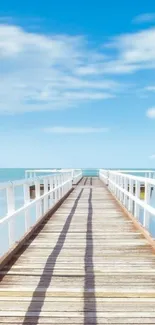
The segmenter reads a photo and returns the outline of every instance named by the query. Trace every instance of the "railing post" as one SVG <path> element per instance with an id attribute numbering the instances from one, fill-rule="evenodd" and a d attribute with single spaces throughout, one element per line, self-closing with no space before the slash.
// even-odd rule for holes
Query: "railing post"
<path id="1" fill-rule="evenodd" d="M 56 187 L 57 189 L 57 175 L 55 175 L 54 178 L 54 187 L 55 199 L 55 203 L 56 203 L 58 199 L 57 192 Z"/>
<path id="2" fill-rule="evenodd" d="M 72 188 L 73 184 L 71 176 L 71 174 L 69 172 L 70 177 L 69 175 L 70 179 L 70 186 L 69 190 Z"/>
<path id="3" fill-rule="evenodd" d="M 40 179 L 39 179 L 35 181 L 35 197 L 38 198 L 41 196 L 40 191 Z M 41 202 L 40 200 L 36 202 L 36 221 L 41 215 Z M 43 205 L 43 202 L 42 203 Z"/>
<path id="4" fill-rule="evenodd" d="M 24 189 L 24 203 L 25 205 L 29 203 L 30 201 L 30 187 L 28 183 L 25 183 L 24 186 L 23 191 Z M 29 208 L 25 210 L 25 230 L 28 231 L 30 227 L 30 213 Z"/>
<path id="5" fill-rule="evenodd" d="M 123 185 L 124 179 L 121 175 L 120 180 L 120 186 L 123 190 Z M 123 205 L 123 200 L 124 198 L 123 193 L 124 192 L 120 191 L 120 200 Z"/>
<path id="6" fill-rule="evenodd" d="M 135 186 L 135 197 L 139 199 L 140 199 L 140 182 L 137 180 L 136 179 Z M 135 217 L 139 219 L 139 204 L 135 202 L 135 212 L 134 210 L 135 214 L 134 212 Z"/>
<path id="7" fill-rule="evenodd" d="M 7 202 L 7 211 L 8 215 L 13 212 L 15 211 L 15 207 L 14 194 L 14 190 L 13 185 L 10 181 L 10 185 L 8 186 L 6 190 Z M 8 224 L 8 228 L 9 244 L 9 248 L 14 242 L 14 222 L 13 217 L 9 220 Z"/>
<path id="8" fill-rule="evenodd" d="M 60 175 L 58 175 L 57 178 L 57 187 L 59 187 L 57 191 L 57 198 L 59 202 L 60 196 L 60 186 L 59 188 L 60 182 Z"/>
<path id="9" fill-rule="evenodd" d="M 63 173 L 61 178 L 62 184 L 62 198 L 64 195 L 64 185 L 63 187 L 64 179 L 64 173 Z"/>
<path id="10" fill-rule="evenodd" d="M 63 174 L 61 174 L 60 177 L 60 186 L 61 184 L 60 191 L 60 200 L 63 196 Z"/>
<path id="11" fill-rule="evenodd" d="M 76 176 L 75 171 L 76 170 L 72 169 L 72 185 L 74 182 L 74 176 Z"/>
<path id="12" fill-rule="evenodd" d="M 69 183 L 69 173 L 67 171 L 66 175 L 66 179 L 67 183 L 66 188 L 66 194 L 68 192 L 70 184 Z"/>
<path id="13" fill-rule="evenodd" d="M 133 195 L 133 180 L 131 179 L 129 179 L 129 193 Z M 133 213 L 133 202 L 132 198 L 129 197 L 129 207 L 128 208 L 131 213 Z"/>
<path id="14" fill-rule="evenodd" d="M 150 184 L 146 181 L 145 182 L 145 203 L 148 204 L 150 203 L 150 192 L 151 188 Z M 144 215 L 143 226 L 147 228 L 149 223 L 149 213 L 146 208 L 145 210 L 144 208 Z"/>
<path id="15" fill-rule="evenodd" d="M 65 183 L 64 188 L 64 194 L 66 194 L 67 190 L 67 186 Z M 64 173 L 64 182 L 66 183 L 67 177 L 66 178 L 66 173 Z"/>
<path id="16" fill-rule="evenodd" d="M 124 188 L 127 192 L 128 190 L 128 182 L 127 177 L 124 177 Z M 126 208 L 127 205 L 127 196 L 124 192 L 124 198 L 123 203 Z"/>
<path id="17" fill-rule="evenodd" d="M 120 176 L 116 175 L 116 197 L 119 198 L 119 189 L 117 187 L 119 184 L 119 177 Z"/>
<path id="18" fill-rule="evenodd" d="M 54 202 L 54 193 L 53 191 L 50 195 L 50 206 L 51 208 Z M 53 177 L 50 177 L 50 191 L 54 190 L 53 189 Z"/>
<path id="19" fill-rule="evenodd" d="M 119 199 L 121 202 L 121 197 L 122 195 L 121 190 L 119 190 Z M 121 187 L 121 176 L 119 174 L 119 187 Z"/>
<path id="20" fill-rule="evenodd" d="M 48 195 L 44 197 L 44 215 L 48 210 Z M 47 194 L 48 192 L 48 178 L 45 178 L 44 181 L 44 194 Z"/>
<path id="21" fill-rule="evenodd" d="M 117 186 L 116 188 L 116 175 L 114 175 L 114 184 L 115 182 L 114 189 L 114 193 L 116 197 Z"/>
<path id="22" fill-rule="evenodd" d="M 62 174 L 60 174 L 60 184 L 59 182 L 60 188 L 60 198 L 59 199 L 63 198 L 62 197 Z"/>

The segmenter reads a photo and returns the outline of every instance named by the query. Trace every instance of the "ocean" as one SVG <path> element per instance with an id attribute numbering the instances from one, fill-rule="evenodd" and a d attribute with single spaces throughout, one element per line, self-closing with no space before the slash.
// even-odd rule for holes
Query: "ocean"
<path id="1" fill-rule="evenodd" d="M 0 168 L 0 182 L 12 181 L 17 180 L 24 179 L 25 177 L 25 170 L 30 169 L 32 168 Z M 95 168 L 85 168 L 87 169 L 82 169 L 83 171 L 83 175 L 86 176 L 98 176 L 98 173 L 99 169 Z M 129 173 L 132 174 L 139 176 L 145 176 L 145 172 L 141 172 L 140 173 L 141 169 L 130 169 L 134 171 Z M 51 169 L 50 167 L 48 168 L 42 168 L 45 169 Z M 124 171 L 127 170 L 129 169 L 125 169 L 124 170 Z M 139 172 L 134 172 L 136 170 Z M 155 171 L 155 169 L 150 169 L 153 170 Z M 115 170 L 119 170 L 118 168 Z M 33 167 L 32 170 L 34 169 Z M 52 168 L 55 169 L 57 168 Z M 38 169 L 40 169 L 39 167 Z M 144 168 L 143 170 L 145 170 Z"/>
<path id="2" fill-rule="evenodd" d="M 25 170 L 30 168 L 6 168 L 8 169 L 2 168 L 4 169 L 0 169 L 0 182 L 4 182 L 18 180 L 25 178 Z M 19 240 L 24 233 L 25 222 L 24 213 L 21 214 L 14 218 L 14 237 L 16 241 Z M 7 222 L 4 226 L 0 224 L 0 256 L 6 252 L 8 248 L 8 225 Z M 6 195 L 6 191 L 0 189 L 0 219 L 7 215 Z M 15 191 L 15 208 L 17 209 L 21 207 L 24 203 L 23 187 L 17 187 Z M 149 222 L 147 227 L 154 239 L 155 237 L 155 216 L 149 216 Z M 83 169 L 83 176 L 98 176 L 99 169 L 92 169 Z M 35 222 L 35 207 L 32 207 L 30 211 L 31 220 L 30 221 L 32 226 Z M 155 207 L 155 188 L 153 189 L 150 205 Z M 145 171 L 141 172 L 139 168 L 138 172 L 132 171 L 129 173 L 139 176 L 145 176 Z M 144 211 L 143 209 L 140 209 L 139 221 L 143 222 Z M 52 168 L 47 168 L 50 169 Z"/>

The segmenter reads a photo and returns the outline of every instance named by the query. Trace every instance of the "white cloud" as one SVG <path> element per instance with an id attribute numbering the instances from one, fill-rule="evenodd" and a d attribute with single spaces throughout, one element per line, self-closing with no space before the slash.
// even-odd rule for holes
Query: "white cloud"
<path id="1" fill-rule="evenodd" d="M 135 17 L 132 22 L 134 23 L 138 23 L 136 24 L 142 23 L 155 22 L 155 13 L 144 13 L 146 14 L 142 14 Z"/>
<path id="2" fill-rule="evenodd" d="M 75 72 L 76 68 L 87 64 L 97 64 L 105 61 L 105 55 L 96 50 L 89 48 L 84 37 L 74 37 L 67 35 L 46 35 L 28 32 L 21 28 L 13 25 L 0 24 L 0 63 L 1 67 L 0 72 L 0 113 L 15 113 L 44 110 L 61 109 L 81 104 L 84 101 L 97 100 L 101 100 L 114 97 L 115 93 L 120 89 L 119 83 L 113 81 L 102 77 L 98 74 L 95 78 L 89 77 L 79 77 Z"/>
<path id="3" fill-rule="evenodd" d="M 155 92 L 155 86 L 149 86 L 145 87 L 145 90 L 153 92 Z"/>
<path id="4" fill-rule="evenodd" d="M 155 154 L 154 154 L 150 156 L 149 155 L 149 159 L 155 159 Z"/>
<path id="5" fill-rule="evenodd" d="M 155 109 L 153 106 L 152 108 L 148 109 L 146 113 L 147 117 L 152 118 L 152 119 L 155 118 Z"/>
<path id="6" fill-rule="evenodd" d="M 82 134 L 99 133 L 104 133 L 109 131 L 109 129 L 107 128 L 102 128 L 86 127 L 68 127 L 56 126 L 58 127 L 53 127 L 49 128 L 49 127 L 43 129 L 44 132 L 48 133 L 65 134 Z"/>
<path id="7" fill-rule="evenodd" d="M 66 92 L 65 95 L 66 98 L 70 99 L 74 99 L 79 100 L 77 99 L 88 100 L 95 100 L 106 99 L 114 97 L 115 96 L 107 93 L 97 92 L 91 93 L 93 92 Z"/>
<path id="8" fill-rule="evenodd" d="M 87 101 L 97 101 L 115 97 L 119 92 L 124 91 L 125 86 L 116 81 L 110 79 L 105 76 L 111 75 L 131 74 L 139 70 L 148 69 L 155 69 L 155 29 L 153 28 L 135 33 L 120 35 L 113 38 L 112 40 L 96 49 L 82 36 L 56 35 L 46 35 L 37 33 L 27 32 L 22 28 L 12 25 L 0 24 L 0 113 L 18 113 L 43 110 L 64 109 L 70 107 L 77 107 Z M 153 91 L 153 88 L 148 90 Z"/>
<path id="9" fill-rule="evenodd" d="M 105 44 L 103 44 L 103 49 L 110 50 L 109 58 L 102 62 L 93 63 L 88 65 L 77 67 L 77 73 L 80 75 L 110 74 L 130 74 L 135 72 L 139 70 L 150 69 L 155 69 L 155 28 L 150 28 L 145 30 L 139 31 L 135 33 L 125 34 L 114 37 L 112 40 Z"/>

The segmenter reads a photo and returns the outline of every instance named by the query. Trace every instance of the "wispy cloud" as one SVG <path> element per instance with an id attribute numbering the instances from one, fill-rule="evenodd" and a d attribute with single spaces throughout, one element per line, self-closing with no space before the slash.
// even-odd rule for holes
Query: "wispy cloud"
<path id="1" fill-rule="evenodd" d="M 73 106 L 77 106 L 83 102 L 93 100 L 102 100 L 114 97 L 116 92 L 120 89 L 120 85 L 115 81 L 107 79 L 99 74 L 95 77 L 78 76 L 75 72 L 78 66 L 83 66 L 86 62 L 90 65 L 105 61 L 105 55 L 99 51 L 89 47 L 84 37 L 80 36 L 73 37 L 68 35 L 45 35 L 37 33 L 27 32 L 22 28 L 18 26 L 12 25 L 0 24 L 0 62 L 1 66 L 0 75 L 0 113 L 18 113 L 43 110 L 62 109 Z"/>
<path id="2" fill-rule="evenodd" d="M 47 35 L 39 33 L 28 32 L 22 28 L 14 25 L 0 24 L 0 62 L 1 66 L 0 73 L 0 113 L 18 113 L 44 110 L 65 109 L 69 107 L 77 107 L 87 101 L 99 101 L 114 98 L 127 87 L 127 84 L 123 85 L 116 79 L 117 75 L 125 75 L 132 74 L 139 70 L 148 69 L 155 69 L 155 29 L 153 28 L 130 34 L 119 35 L 113 38 L 108 43 L 103 44 L 96 48 L 83 36 L 57 35 Z"/>
<path id="3" fill-rule="evenodd" d="M 134 23 L 139 24 L 144 23 L 155 22 L 155 13 L 144 13 L 146 14 L 142 14 L 135 17 L 132 21 Z"/>
<path id="4" fill-rule="evenodd" d="M 146 113 L 147 117 L 154 119 L 155 117 L 155 107 L 151 107 L 153 108 L 148 109 Z"/>
<path id="5" fill-rule="evenodd" d="M 125 34 L 114 37 L 112 40 L 105 44 L 103 44 L 103 49 L 107 51 L 110 50 L 109 57 L 106 61 L 101 62 L 91 63 L 89 65 L 81 66 L 77 68 L 77 73 L 82 76 L 100 74 L 113 74 L 111 75 L 131 74 L 139 70 L 151 69 L 155 69 L 155 28 L 152 28 L 144 30 L 135 33 Z"/>
<path id="6" fill-rule="evenodd" d="M 66 134 L 82 134 L 99 133 L 104 133 L 109 131 L 109 128 L 102 128 L 86 127 L 66 127 L 60 126 L 56 126 L 54 127 L 48 127 L 43 129 L 44 132 L 49 133 Z"/>
<path id="7" fill-rule="evenodd" d="M 148 86 L 144 88 L 146 90 L 151 92 L 155 92 L 155 86 Z"/>
<path id="8" fill-rule="evenodd" d="M 151 155 L 150 154 L 149 159 L 155 159 L 155 154 Z"/>

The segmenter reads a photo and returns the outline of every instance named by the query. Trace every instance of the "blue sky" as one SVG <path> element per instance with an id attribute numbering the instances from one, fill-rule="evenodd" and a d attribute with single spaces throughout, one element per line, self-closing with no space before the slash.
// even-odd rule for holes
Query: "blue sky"
<path id="1" fill-rule="evenodd" d="M 3 1 L 0 10 L 0 150 L 1 154 L 0 167 L 82 167 L 137 168 L 155 168 L 155 10 L 154 1 L 140 1 L 132 0 L 128 3 L 121 0 L 97 1 L 28 1 Z"/>

